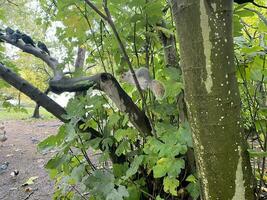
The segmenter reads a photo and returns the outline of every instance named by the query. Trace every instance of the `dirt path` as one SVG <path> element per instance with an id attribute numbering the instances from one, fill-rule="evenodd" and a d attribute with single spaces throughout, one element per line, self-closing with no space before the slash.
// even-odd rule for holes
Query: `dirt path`
<path id="1" fill-rule="evenodd" d="M 0 143 L 0 164 L 7 161 L 9 165 L 6 171 L 0 175 L 0 200 L 22 200 L 26 199 L 33 200 L 50 200 L 53 192 L 53 183 L 49 179 L 48 175 L 44 168 L 44 165 L 48 159 L 53 155 L 50 153 L 43 155 L 37 152 L 37 143 L 48 136 L 57 132 L 57 128 L 60 126 L 60 122 L 55 120 L 51 121 L 44 121 L 40 120 L 36 121 L 27 121 L 18 120 L 14 121 L 4 121 L 8 139 L 5 143 Z M 27 187 L 20 186 L 32 176 L 38 176 L 34 184 L 29 186 L 34 191 L 30 192 L 25 191 Z M 16 169 L 19 170 L 19 175 L 14 178 L 9 174 Z"/>

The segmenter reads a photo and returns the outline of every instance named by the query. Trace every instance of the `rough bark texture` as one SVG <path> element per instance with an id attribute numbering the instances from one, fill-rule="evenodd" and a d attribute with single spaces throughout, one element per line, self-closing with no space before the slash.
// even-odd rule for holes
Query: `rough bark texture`
<path id="1" fill-rule="evenodd" d="M 180 69 L 179 64 L 179 58 L 176 47 L 176 42 L 175 37 L 173 34 L 167 35 L 162 31 L 160 30 L 158 31 L 159 37 L 160 39 L 164 49 L 164 55 L 165 63 L 167 67 L 174 67 Z M 166 28 L 167 28 L 165 23 L 163 21 L 160 25 L 161 27 Z"/>
<path id="2" fill-rule="evenodd" d="M 232 0 L 172 0 L 172 6 L 176 24 L 180 44 L 181 62 L 185 85 L 185 93 L 190 123 L 192 131 L 199 177 L 201 185 L 201 195 L 204 200 L 230 199 L 237 200 L 250 200 L 254 199 L 254 181 L 249 160 L 246 144 L 243 139 L 240 116 L 240 98 L 235 73 L 233 54 L 232 27 Z"/>

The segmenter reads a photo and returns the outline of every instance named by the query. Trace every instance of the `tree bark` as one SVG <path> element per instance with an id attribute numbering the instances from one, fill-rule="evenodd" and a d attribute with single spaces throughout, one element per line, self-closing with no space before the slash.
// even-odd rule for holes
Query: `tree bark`
<path id="1" fill-rule="evenodd" d="M 185 95 L 190 123 L 193 135 L 194 146 L 199 178 L 201 185 L 201 196 L 203 200 L 227 199 L 238 200 L 250 200 L 255 199 L 254 192 L 254 178 L 252 174 L 248 153 L 246 149 L 246 144 L 243 138 L 243 131 L 241 126 L 240 111 L 240 100 L 237 82 L 235 74 L 232 32 L 232 0 L 172 0 L 172 6 L 175 19 L 180 46 L 181 65 L 184 77 L 185 89 Z"/>
<path id="2" fill-rule="evenodd" d="M 75 71 L 77 72 L 83 68 L 84 66 L 85 59 L 86 49 L 81 47 L 78 47 L 77 58 L 76 56 L 75 67 Z M 84 96 L 86 95 L 86 91 L 81 91 L 83 92 L 76 92 L 75 95 L 77 96 L 82 95 L 80 96 Z"/>
<path id="3" fill-rule="evenodd" d="M 32 117 L 33 118 L 39 119 L 41 117 L 40 114 L 39 110 L 40 106 L 37 104 L 36 103 L 35 107 Z"/>
<path id="4" fill-rule="evenodd" d="M 41 117 L 40 114 L 40 110 L 39 112 L 40 106 L 37 102 L 33 113 L 32 118 L 36 118 L 37 119 Z M 49 89 L 45 89 L 47 90 L 43 93 L 47 95 L 49 93 L 50 89 L 48 88 Z"/>
<path id="5" fill-rule="evenodd" d="M 76 69 L 78 68 L 82 68 L 84 66 L 85 58 L 86 49 L 81 47 L 78 47 L 78 51 L 77 56 L 75 63 L 75 67 Z"/>
<path id="6" fill-rule="evenodd" d="M 167 35 L 161 30 L 158 31 L 159 39 L 160 39 L 163 46 L 164 54 L 164 58 L 166 66 L 167 67 L 174 67 L 179 69 L 180 71 L 179 61 L 179 57 L 177 52 L 176 45 L 175 35 L 173 34 Z M 160 25 L 161 27 L 166 28 L 167 28 L 165 23 L 163 20 L 162 23 Z"/>

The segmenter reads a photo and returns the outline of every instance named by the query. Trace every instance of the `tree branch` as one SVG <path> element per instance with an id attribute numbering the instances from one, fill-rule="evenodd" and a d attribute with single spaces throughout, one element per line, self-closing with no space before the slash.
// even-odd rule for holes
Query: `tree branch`
<path id="1" fill-rule="evenodd" d="M 85 0 L 86 3 L 97 13 L 106 21 L 107 21 L 111 28 L 118 42 L 120 48 L 124 57 L 129 68 L 135 84 L 138 91 L 140 95 L 144 108 L 147 113 L 148 117 L 147 118 L 150 124 L 150 126 L 152 129 L 153 134 L 155 134 L 155 133 L 151 117 L 147 106 L 145 100 L 142 90 L 138 81 L 134 70 L 131 62 L 124 45 L 121 39 L 113 21 L 109 10 L 107 6 L 107 0 L 104 0 L 103 3 L 104 8 L 106 15 L 103 14 L 94 4 L 89 1 L 91 0 Z"/>
<path id="2" fill-rule="evenodd" d="M 63 77 L 63 73 L 61 69 L 59 67 L 60 64 L 59 64 L 58 60 L 52 57 L 47 54 L 44 54 L 41 49 L 26 44 L 19 40 L 18 42 L 13 41 L 8 35 L 0 34 L 0 40 L 2 40 L 22 50 L 27 53 L 31 54 L 38 58 L 39 58 L 45 62 L 53 71 L 54 75 L 53 79 L 58 80 L 62 78 Z"/>
<path id="3" fill-rule="evenodd" d="M 107 73 L 103 73 L 95 75 L 90 77 L 72 78 L 68 78 L 63 76 L 64 75 L 62 71 L 58 66 L 59 64 L 57 60 L 53 58 L 46 54 L 43 54 L 40 49 L 32 46 L 23 44 L 21 41 L 15 42 L 7 35 L 0 35 L 0 39 L 1 39 L 19 48 L 28 53 L 32 54 L 46 62 L 54 71 L 55 77 L 50 80 L 49 84 L 51 91 L 58 94 L 64 92 L 74 92 L 85 91 L 91 88 L 101 90 L 106 93 L 121 111 L 127 113 L 132 124 L 139 130 L 141 134 L 146 135 L 150 135 L 152 130 L 151 121 L 137 106 L 127 94 L 120 86 L 116 79 L 112 75 Z M 21 78 L 14 73 L 3 65 L 1 65 L 1 69 L 2 73 L 0 74 L 3 78 L 5 80 L 16 88 L 24 93 L 50 112 L 54 115 L 61 120 L 65 122 L 63 117 L 60 115 L 65 114 L 65 110 L 57 104 L 50 99 L 50 98 L 34 87 L 25 80 Z M 57 112 L 53 109 L 58 109 L 58 112 Z M 52 102 L 52 105 L 49 104 Z"/>
<path id="4" fill-rule="evenodd" d="M 20 77 L 15 73 L 10 70 L 10 69 L 6 67 L 1 63 L 0 64 L 0 77 L 2 78 L 8 83 L 29 97 L 39 105 L 43 107 L 52 114 L 63 122 L 69 121 L 62 116 L 67 113 L 66 112 L 64 108 L 63 108 L 42 92 L 37 88 L 33 86 L 28 82 L 24 79 Z"/>
<path id="5" fill-rule="evenodd" d="M 51 90 L 55 93 L 70 92 L 74 92 L 87 90 L 90 88 L 98 89 L 106 93 L 109 97 L 116 105 L 121 112 L 127 113 L 132 124 L 139 130 L 141 134 L 145 135 L 151 135 L 151 127 L 148 119 L 144 112 L 141 111 L 127 94 L 121 87 L 115 78 L 111 74 L 107 73 L 101 73 L 93 76 L 88 77 L 74 78 L 64 78 L 58 81 L 50 80 L 50 86 Z"/>

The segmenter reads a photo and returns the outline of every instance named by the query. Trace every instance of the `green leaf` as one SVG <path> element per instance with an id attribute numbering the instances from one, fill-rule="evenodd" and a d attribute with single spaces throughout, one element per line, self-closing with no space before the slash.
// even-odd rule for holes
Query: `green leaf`
<path id="1" fill-rule="evenodd" d="M 113 113 L 113 114 L 109 116 L 108 126 L 109 125 L 111 127 L 116 126 L 116 128 L 119 124 L 119 119 L 120 121 L 121 117 L 119 113 Z"/>
<path id="2" fill-rule="evenodd" d="M 60 145 L 64 142 L 64 140 L 66 133 L 66 127 L 67 126 L 63 125 L 59 128 L 57 135 L 52 135 L 48 137 L 44 140 L 39 143 L 38 146 L 38 151 L 45 153 L 54 148 L 59 146 Z"/>
<path id="3" fill-rule="evenodd" d="M 172 162 L 171 161 L 169 158 L 161 158 L 161 159 L 157 161 L 157 163 L 153 168 L 153 173 L 155 178 L 159 178 L 165 176 L 171 167 Z"/>
<path id="4" fill-rule="evenodd" d="M 156 198 L 156 200 L 165 200 L 163 199 L 158 195 Z"/>
<path id="5" fill-rule="evenodd" d="M 184 144 L 185 144 L 189 147 L 193 147 L 192 138 L 191 131 L 188 123 L 187 123 L 183 124 L 183 125 L 179 127 L 178 135 L 178 139 L 179 143 Z"/>
<path id="6" fill-rule="evenodd" d="M 122 141 L 117 148 L 115 152 L 117 156 L 118 155 L 119 156 L 123 154 L 125 155 L 129 148 L 129 142 L 127 141 Z"/>
<path id="7" fill-rule="evenodd" d="M 38 176 L 34 176 L 32 177 L 31 177 L 24 183 L 21 185 L 24 186 L 33 185 L 35 180 L 39 178 Z"/>
<path id="8" fill-rule="evenodd" d="M 115 189 L 112 190 L 111 193 L 108 194 L 106 198 L 106 200 L 123 200 L 123 197 L 128 197 L 129 195 L 127 189 L 126 190 L 125 186 L 121 186 L 121 184 L 117 190 Z"/>
<path id="9" fill-rule="evenodd" d="M 190 174 L 192 175 L 189 175 L 186 179 L 187 183 L 188 182 L 196 183 L 197 180 L 194 175 Z"/>
<path id="10" fill-rule="evenodd" d="M 177 196 L 177 188 L 180 184 L 179 180 L 178 180 L 175 178 L 173 178 L 165 177 L 163 181 L 164 189 L 165 192 L 168 193 L 173 194 L 171 195 Z"/>
<path id="11" fill-rule="evenodd" d="M 199 198 L 200 194 L 200 187 L 198 183 L 198 182 L 196 183 L 189 183 L 187 187 L 186 186 L 186 190 L 189 192 L 190 196 L 194 199 L 192 200 L 197 200 Z"/>
<path id="12" fill-rule="evenodd" d="M 114 175 L 117 179 L 118 176 L 119 178 L 125 175 L 125 174 L 128 169 L 128 163 L 124 162 L 126 163 L 120 164 L 113 164 L 113 171 Z"/>
<path id="13" fill-rule="evenodd" d="M 256 157 L 260 158 L 267 157 L 267 152 L 260 152 L 252 149 L 248 149 L 248 150 L 250 157 Z"/>
<path id="14" fill-rule="evenodd" d="M 138 156 L 136 156 L 131 164 L 130 168 L 128 169 L 126 173 L 126 177 L 125 178 L 127 179 L 136 173 L 137 173 L 138 169 L 142 162 L 144 158 L 144 156 L 142 155 Z"/>
<path id="15" fill-rule="evenodd" d="M 172 177 L 177 177 L 180 173 L 182 168 L 183 170 L 185 167 L 185 161 L 182 159 L 176 158 L 178 159 L 173 159 L 171 163 L 171 167 L 168 171 L 168 175 Z"/>
<path id="16" fill-rule="evenodd" d="M 106 137 L 108 138 L 103 139 L 102 143 L 104 147 L 104 150 L 108 150 L 110 146 L 111 147 L 114 143 L 114 142 L 112 138 L 110 137 Z"/>
<path id="17" fill-rule="evenodd" d="M 115 139 L 119 142 L 126 138 L 127 138 L 132 141 L 135 141 L 138 135 L 138 133 L 136 129 L 128 128 L 126 129 L 120 129 L 116 131 L 114 135 Z"/>
<path id="18" fill-rule="evenodd" d="M 262 47 L 258 46 L 254 46 L 252 47 L 243 47 L 241 50 L 241 52 L 248 54 L 253 53 L 264 50 Z"/>
<path id="19" fill-rule="evenodd" d="M 136 185 L 132 184 L 127 187 L 127 188 L 129 195 L 130 196 L 124 199 L 126 200 L 140 200 L 141 194 L 140 190 Z"/>
<path id="20" fill-rule="evenodd" d="M 76 182 L 77 183 L 81 181 L 85 172 L 85 166 L 82 164 L 80 165 L 79 166 L 74 168 L 71 173 L 71 178 L 73 178 Z"/>
<path id="21" fill-rule="evenodd" d="M 68 157 L 68 155 L 66 154 L 63 153 L 65 152 L 61 152 L 57 154 L 56 153 L 56 157 L 55 155 L 52 159 L 49 160 L 45 166 L 46 169 L 56 169 L 60 167 L 61 167 L 61 165 L 67 161 Z"/>

